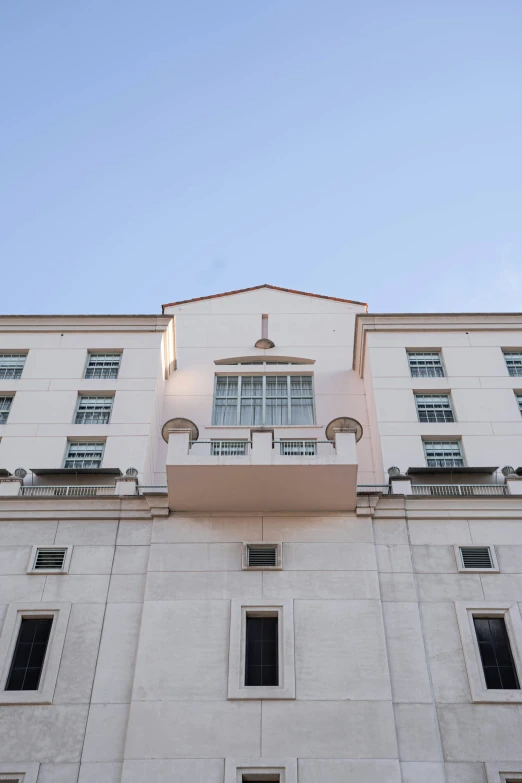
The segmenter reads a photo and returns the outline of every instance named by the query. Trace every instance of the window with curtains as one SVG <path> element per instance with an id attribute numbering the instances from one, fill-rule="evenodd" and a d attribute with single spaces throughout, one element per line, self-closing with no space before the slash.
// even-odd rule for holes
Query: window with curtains
<path id="1" fill-rule="evenodd" d="M 246 426 L 310 425 L 315 423 L 313 384 L 313 377 L 309 375 L 259 375 L 255 376 L 216 376 L 213 419 L 213 425 L 224 426 L 242 425 Z"/>

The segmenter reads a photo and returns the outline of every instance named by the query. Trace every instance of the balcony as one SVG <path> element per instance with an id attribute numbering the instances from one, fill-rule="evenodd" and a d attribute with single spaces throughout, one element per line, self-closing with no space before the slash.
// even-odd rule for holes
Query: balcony
<path id="1" fill-rule="evenodd" d="M 356 506 L 357 459 L 355 432 L 336 432 L 335 442 L 329 441 L 288 440 L 274 441 L 272 431 L 252 431 L 251 440 L 223 441 L 190 441 L 190 430 L 171 430 L 168 434 L 167 479 L 170 508 L 177 511 L 207 511 L 211 512 L 342 511 L 354 510 Z"/>

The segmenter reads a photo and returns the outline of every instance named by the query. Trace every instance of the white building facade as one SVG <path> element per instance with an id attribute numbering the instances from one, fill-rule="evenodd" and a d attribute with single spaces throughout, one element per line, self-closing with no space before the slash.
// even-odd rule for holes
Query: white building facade
<path id="1" fill-rule="evenodd" d="M 165 305 L 161 316 L 0 316 L 0 780 L 28 783 L 370 783 L 514 783 L 522 773 L 522 314 L 369 314 L 366 304 L 266 286 Z"/>

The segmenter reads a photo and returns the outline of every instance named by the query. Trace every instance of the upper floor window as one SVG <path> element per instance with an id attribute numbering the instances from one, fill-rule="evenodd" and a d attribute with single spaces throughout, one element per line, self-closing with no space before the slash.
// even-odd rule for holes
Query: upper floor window
<path id="1" fill-rule="evenodd" d="M 6 424 L 9 414 L 13 398 L 12 396 L 0 396 L 0 424 Z"/>
<path id="2" fill-rule="evenodd" d="M 121 360 L 121 353 L 89 353 L 85 376 L 86 379 L 117 379 Z"/>
<path id="3" fill-rule="evenodd" d="M 19 379 L 22 375 L 26 357 L 26 354 L 0 354 L 0 380 L 4 380 Z"/>
<path id="4" fill-rule="evenodd" d="M 454 422 L 454 416 L 449 395 L 445 394 L 415 394 L 415 398 L 419 421 L 424 422 L 435 423 Z"/>
<path id="5" fill-rule="evenodd" d="M 64 468 L 83 469 L 95 469 L 100 468 L 102 464 L 105 442 L 69 442 L 67 452 L 64 463 Z"/>
<path id="6" fill-rule="evenodd" d="M 444 377 L 444 370 L 440 352 L 414 352 L 408 351 L 408 358 L 410 370 L 412 377 Z"/>
<path id="7" fill-rule="evenodd" d="M 516 392 L 516 397 L 519 409 L 521 414 L 522 414 L 522 392 Z"/>
<path id="8" fill-rule="evenodd" d="M 510 376 L 517 377 L 522 376 L 522 351 L 504 351 L 504 356 L 508 371 Z"/>
<path id="9" fill-rule="evenodd" d="M 509 638 L 504 617 L 493 617 L 475 616 L 473 620 L 485 679 L 487 689 L 520 689 L 518 678 L 514 662 Z"/>
<path id="10" fill-rule="evenodd" d="M 79 397 L 75 418 L 75 424 L 108 424 L 112 410 L 113 400 L 113 396 L 93 396 L 88 395 Z"/>
<path id="11" fill-rule="evenodd" d="M 427 465 L 429 467 L 464 467 L 464 461 L 460 441 L 424 441 L 424 447 Z"/>
<path id="12" fill-rule="evenodd" d="M 314 408 L 313 379 L 311 375 L 303 376 L 283 375 L 263 376 L 217 376 L 214 403 L 213 424 L 221 426 L 242 425 L 247 426 L 266 425 L 270 426 L 283 425 L 311 425 L 315 422 Z"/>

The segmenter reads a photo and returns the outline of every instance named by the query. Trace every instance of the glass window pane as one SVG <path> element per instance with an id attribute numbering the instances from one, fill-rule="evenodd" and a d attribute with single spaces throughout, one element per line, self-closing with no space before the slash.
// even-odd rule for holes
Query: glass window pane
<path id="1" fill-rule="evenodd" d="M 515 667 L 504 617 L 480 618 L 473 618 L 487 689 L 519 689 L 518 677 Z"/>

